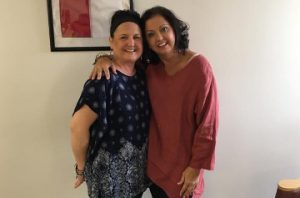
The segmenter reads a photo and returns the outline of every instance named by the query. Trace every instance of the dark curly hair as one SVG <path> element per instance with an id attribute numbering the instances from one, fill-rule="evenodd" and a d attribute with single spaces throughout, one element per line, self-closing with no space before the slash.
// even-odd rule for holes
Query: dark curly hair
<path id="1" fill-rule="evenodd" d="M 178 53 L 180 53 L 184 54 L 189 45 L 189 32 L 188 34 L 189 27 L 186 23 L 181 20 L 170 10 L 164 7 L 160 6 L 156 6 L 147 10 L 142 14 L 141 21 L 141 25 L 143 33 L 144 41 L 144 46 L 143 61 L 146 63 L 151 63 L 155 64 L 161 61 L 159 57 L 154 51 L 150 49 L 148 44 L 146 40 L 146 36 L 145 27 L 147 21 L 157 15 L 161 16 L 169 23 L 173 30 L 175 34 L 175 48 L 177 49 Z"/>

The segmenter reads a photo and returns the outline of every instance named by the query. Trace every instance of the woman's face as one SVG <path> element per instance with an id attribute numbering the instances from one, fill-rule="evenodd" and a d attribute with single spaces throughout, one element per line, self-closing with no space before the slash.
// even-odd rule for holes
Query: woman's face
<path id="1" fill-rule="evenodd" d="M 172 27 L 171 26 L 166 19 L 159 15 L 157 15 L 147 20 L 145 24 L 145 29 L 146 37 L 149 47 L 156 53 L 160 56 L 167 55 L 174 52 L 175 48 L 175 34 Z"/>
<path id="2" fill-rule="evenodd" d="M 109 39 L 110 43 L 110 46 L 114 53 L 114 57 L 119 60 L 123 62 L 126 62 L 135 63 L 140 57 L 142 53 L 143 48 L 142 41 L 141 31 L 139 27 L 136 23 L 130 22 L 124 22 L 117 27 L 114 33 L 112 38 Z"/>

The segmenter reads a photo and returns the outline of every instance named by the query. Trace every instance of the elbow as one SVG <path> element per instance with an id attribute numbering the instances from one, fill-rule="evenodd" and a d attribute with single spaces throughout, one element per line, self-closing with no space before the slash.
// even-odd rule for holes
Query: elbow
<path id="1" fill-rule="evenodd" d="M 89 140 L 89 128 L 77 122 L 72 119 L 70 122 L 70 133 L 71 141 L 78 146 L 82 147 L 86 147 L 87 144 L 88 146 Z"/>
<path id="2" fill-rule="evenodd" d="M 85 133 L 88 133 L 89 129 L 90 128 L 84 125 L 85 124 L 80 123 L 75 119 L 71 119 L 69 126 L 71 135 L 75 135 L 76 136 L 81 135 Z"/>
<path id="3" fill-rule="evenodd" d="M 71 134 L 72 134 L 76 133 L 74 132 L 78 130 L 78 124 L 73 120 L 75 119 L 71 119 L 70 124 L 69 122 L 69 126 Z"/>

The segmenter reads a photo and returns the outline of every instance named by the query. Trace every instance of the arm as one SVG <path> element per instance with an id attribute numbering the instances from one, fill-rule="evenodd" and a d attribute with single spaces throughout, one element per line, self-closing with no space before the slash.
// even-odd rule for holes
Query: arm
<path id="1" fill-rule="evenodd" d="M 112 60 L 113 56 L 111 55 L 97 55 L 95 61 L 93 65 L 95 65 L 94 66 L 91 73 L 89 77 L 89 79 L 93 79 L 93 80 L 97 78 L 99 80 L 100 80 L 102 76 L 102 75 L 103 70 L 107 79 L 110 79 L 110 75 L 109 68 L 111 67 L 114 73 L 116 74 L 116 69 L 114 65 L 112 65 Z"/>
<path id="2" fill-rule="evenodd" d="M 196 104 L 194 112 L 196 118 L 195 122 L 197 127 L 195 132 L 192 149 L 192 154 L 190 162 L 188 167 L 183 172 L 181 180 L 179 184 L 183 184 L 180 194 L 187 197 L 189 193 L 193 192 L 194 188 L 198 185 L 199 181 L 199 176 L 200 172 L 204 169 L 210 170 L 214 168 L 214 157 L 215 153 L 216 137 L 218 125 L 218 102 L 216 84 L 211 68 L 208 62 L 204 62 L 204 68 L 200 75 L 201 83 L 200 81 L 201 86 L 198 92 Z"/>
<path id="3" fill-rule="evenodd" d="M 195 108 L 196 122 L 197 128 L 194 136 L 194 140 L 192 150 L 192 157 L 190 161 L 190 167 L 198 169 L 205 169 L 210 170 L 214 169 L 215 162 L 214 160 L 215 154 L 216 138 L 218 126 L 218 100 L 217 93 L 216 84 L 215 80 L 211 71 L 206 75 L 203 88 L 201 88 L 197 97 L 197 104 Z"/>
<path id="4" fill-rule="evenodd" d="M 77 111 L 73 116 L 71 120 L 70 126 L 71 132 L 71 145 L 74 157 L 77 164 L 79 170 L 84 170 L 86 158 L 86 154 L 89 142 L 89 129 L 92 124 L 97 118 L 97 114 L 90 109 L 87 105 L 85 105 Z M 84 177 L 79 175 L 76 179 L 74 186 L 76 188 L 81 185 L 84 181 Z"/>

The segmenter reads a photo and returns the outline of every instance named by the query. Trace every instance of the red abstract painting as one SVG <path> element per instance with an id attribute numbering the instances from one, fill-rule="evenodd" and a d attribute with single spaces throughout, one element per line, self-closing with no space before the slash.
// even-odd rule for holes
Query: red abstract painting
<path id="1" fill-rule="evenodd" d="M 89 8 L 89 0 L 59 0 L 60 11 L 61 29 L 62 37 L 91 37 L 90 17 Z"/>

